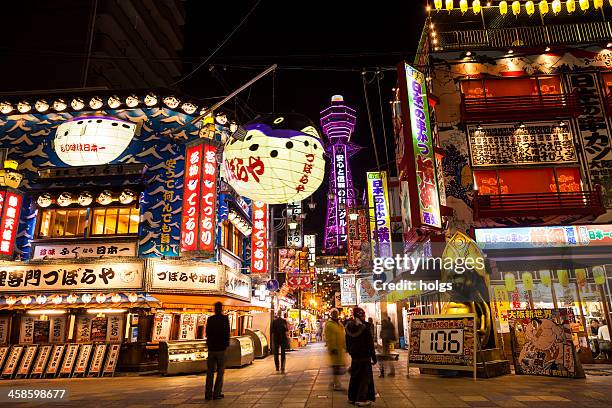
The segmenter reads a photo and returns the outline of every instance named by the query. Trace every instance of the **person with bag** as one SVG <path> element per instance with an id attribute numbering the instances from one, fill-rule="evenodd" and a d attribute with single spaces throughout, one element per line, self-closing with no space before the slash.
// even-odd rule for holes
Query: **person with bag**
<path id="1" fill-rule="evenodd" d="M 349 402 L 358 406 L 370 406 L 375 400 L 375 392 L 372 365 L 376 365 L 377 361 L 372 334 L 372 328 L 365 318 L 365 311 L 358 307 L 353 309 L 353 318 L 347 324 L 345 329 L 346 333 L 346 348 L 351 357 L 350 376 L 348 395 Z"/>
<path id="2" fill-rule="evenodd" d="M 381 323 L 380 337 L 382 341 L 382 354 L 380 364 L 380 376 L 382 379 L 385 375 L 386 367 L 387 363 L 390 367 L 388 376 L 395 376 L 395 366 L 392 359 L 392 353 L 394 350 L 395 341 L 397 340 L 395 329 L 390 317 L 387 317 L 387 319 L 383 319 Z"/>
<path id="3" fill-rule="evenodd" d="M 282 317 L 280 311 L 272 323 L 271 330 L 271 335 L 273 347 L 274 360 L 276 371 L 279 372 L 279 350 L 280 352 L 280 371 L 283 375 L 285 373 L 286 351 L 288 347 L 288 322 Z"/>
<path id="4" fill-rule="evenodd" d="M 339 378 L 339 377 L 344 374 L 346 369 L 345 352 L 346 347 L 345 330 L 344 326 L 339 321 L 339 313 L 337 309 L 332 309 L 330 313 L 330 319 L 325 323 L 324 330 L 324 335 L 333 374 L 332 386 L 333 390 L 338 391 L 343 390 Z"/>

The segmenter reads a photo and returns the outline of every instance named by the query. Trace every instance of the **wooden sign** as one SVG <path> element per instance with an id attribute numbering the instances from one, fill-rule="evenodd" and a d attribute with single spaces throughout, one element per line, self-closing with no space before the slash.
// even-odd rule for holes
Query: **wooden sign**
<path id="1" fill-rule="evenodd" d="M 92 358 L 90 364 L 87 375 L 88 377 L 95 376 L 99 376 L 102 369 L 107 345 L 105 344 L 99 344 L 95 346 L 94 354 Z"/>
<path id="2" fill-rule="evenodd" d="M 476 360 L 477 341 L 475 334 L 475 314 L 457 314 L 455 315 L 416 315 L 411 317 L 408 345 L 409 345 L 408 366 L 427 368 L 472 371 L 476 380 Z"/>
<path id="3" fill-rule="evenodd" d="M 44 370 L 47 364 L 49 357 L 51 353 L 52 347 L 51 345 L 43 345 L 39 347 L 39 351 L 35 361 L 34 365 L 30 374 L 30 376 L 36 375 L 40 377 L 44 374 Z"/>
<path id="4" fill-rule="evenodd" d="M 0 369 L 1 369 L 8 354 L 10 347 L 8 346 L 2 346 L 4 347 L 0 347 Z"/>
<path id="5" fill-rule="evenodd" d="M 68 344 L 66 351 L 60 370 L 60 375 L 69 375 L 71 374 L 78 354 L 79 344 Z"/>
<path id="6" fill-rule="evenodd" d="M 29 345 L 31 346 L 26 346 L 19 368 L 17 372 L 16 376 L 22 377 L 26 377 L 29 373 L 33 363 L 37 351 L 38 345 Z"/>
<path id="7" fill-rule="evenodd" d="M 114 375 L 115 370 L 118 360 L 120 349 L 121 344 L 110 344 L 108 355 L 105 363 L 103 372 L 103 376 L 110 375 L 110 376 Z"/>
<path id="8" fill-rule="evenodd" d="M 12 377 L 17 367 L 24 348 L 24 346 L 14 345 L 11 349 L 7 359 L 6 363 L 2 372 L 2 377 Z"/>
<path id="9" fill-rule="evenodd" d="M 45 372 L 45 376 L 50 376 L 48 375 L 54 376 L 57 374 L 63 354 L 65 349 L 65 344 L 57 345 L 54 346 L 48 363 Z"/>
<path id="10" fill-rule="evenodd" d="M 92 344 L 84 344 L 81 345 L 76 364 L 72 375 L 74 376 L 81 375 L 85 375 L 91 353 L 93 346 Z"/>

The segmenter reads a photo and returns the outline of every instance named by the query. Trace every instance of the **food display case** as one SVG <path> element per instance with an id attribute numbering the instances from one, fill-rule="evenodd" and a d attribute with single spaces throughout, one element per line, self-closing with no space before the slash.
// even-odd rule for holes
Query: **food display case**
<path id="1" fill-rule="evenodd" d="M 269 352 L 268 342 L 263 332 L 259 330 L 254 330 L 246 329 L 245 333 L 250 336 L 253 342 L 254 354 L 255 358 L 263 358 L 267 356 Z"/>
<path id="2" fill-rule="evenodd" d="M 239 367 L 250 364 L 254 361 L 254 351 L 253 342 L 250 336 L 238 336 L 230 338 L 229 346 L 226 352 L 226 360 L 225 367 Z"/>
<path id="3" fill-rule="evenodd" d="M 162 374 L 167 375 L 183 373 L 195 373 L 207 371 L 207 358 L 208 354 L 206 340 L 196 340 L 194 341 L 172 341 L 159 343 L 159 370 Z"/>

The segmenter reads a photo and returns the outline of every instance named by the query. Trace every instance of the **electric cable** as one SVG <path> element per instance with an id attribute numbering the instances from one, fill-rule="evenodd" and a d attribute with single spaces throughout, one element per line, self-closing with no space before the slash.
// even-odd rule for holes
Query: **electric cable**
<path id="1" fill-rule="evenodd" d="M 374 148 L 376 162 L 378 171 L 380 168 L 380 162 L 378 154 L 377 146 L 375 138 L 371 112 L 369 102 L 367 88 L 366 80 L 365 76 L 367 76 L 365 70 L 362 74 L 362 81 L 363 85 L 364 95 L 370 130 L 371 137 Z"/>

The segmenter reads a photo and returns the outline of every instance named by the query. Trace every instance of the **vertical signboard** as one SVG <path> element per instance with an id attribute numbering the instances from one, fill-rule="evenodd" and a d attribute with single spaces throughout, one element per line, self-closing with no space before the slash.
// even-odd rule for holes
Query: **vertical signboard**
<path id="1" fill-rule="evenodd" d="M 592 184 L 601 185 L 606 195 L 604 203 L 607 208 L 612 208 L 612 138 L 607 124 L 597 81 L 596 73 L 576 73 L 569 76 L 570 91 L 576 92 L 580 100 L 582 111 L 577 120 L 579 132 Z"/>
<path id="2" fill-rule="evenodd" d="M 19 223 L 19 217 L 22 201 L 22 196 L 8 189 L 4 195 L 3 191 L 2 216 L 0 223 L 0 256 L 12 258 L 13 254 L 16 234 Z"/>
<path id="3" fill-rule="evenodd" d="M 298 226 L 294 229 L 288 228 L 287 231 L 287 246 L 295 248 L 302 248 L 303 244 L 302 221 L 301 222 L 302 208 L 302 201 L 297 201 L 295 202 L 291 202 L 287 204 L 287 217 L 290 222 L 296 222 Z"/>
<path id="4" fill-rule="evenodd" d="M 268 244 L 267 240 L 268 216 L 267 206 L 265 203 L 258 201 L 253 201 L 252 220 L 253 227 L 251 237 L 251 274 L 265 274 L 268 272 L 267 263 L 267 250 Z"/>
<path id="5" fill-rule="evenodd" d="M 348 246 L 347 259 L 349 268 L 358 268 L 367 266 L 370 259 L 369 255 L 370 249 L 369 241 L 367 213 L 365 209 L 349 209 L 348 226 Z"/>
<path id="6" fill-rule="evenodd" d="M 172 323 L 172 314 L 162 313 L 156 313 L 154 319 L 152 338 L 152 342 L 168 341 L 170 336 L 170 332 Z"/>
<path id="7" fill-rule="evenodd" d="M 308 259 L 309 265 L 314 265 L 316 262 L 316 235 L 312 234 L 310 235 L 304 235 L 304 247 L 307 248 L 308 252 Z"/>
<path id="8" fill-rule="evenodd" d="M 348 196 L 347 181 L 347 146 L 341 143 L 333 145 L 332 152 L 334 156 L 335 172 L 336 181 L 335 179 L 336 188 L 335 195 L 337 201 L 335 206 L 336 214 L 336 237 L 337 247 L 340 248 L 344 246 L 347 241 L 347 208 L 346 210 Z"/>
<path id="9" fill-rule="evenodd" d="M 341 293 L 340 291 L 341 300 L 340 302 L 342 307 L 347 306 L 353 306 L 357 305 L 356 280 L 356 276 L 353 274 L 344 274 L 340 276 L 340 283 Z"/>
<path id="10" fill-rule="evenodd" d="M 389 212 L 387 182 L 387 173 L 383 171 L 381 172 L 368 172 L 367 175 L 370 224 L 372 249 L 373 257 L 391 257 L 391 225 Z"/>
<path id="11" fill-rule="evenodd" d="M 435 153 L 430 121 L 430 116 L 426 85 L 425 75 L 408 64 L 402 63 L 399 69 L 399 76 L 402 113 L 401 117 L 407 122 L 403 124 L 404 139 L 409 139 L 404 142 L 405 154 L 400 163 L 400 181 L 408 181 L 410 201 L 410 211 L 412 227 L 425 227 L 437 229 L 441 228 L 440 200 L 437 177 L 435 166 Z"/>
<path id="12" fill-rule="evenodd" d="M 196 335 L 197 323 L 197 314 L 190 313 L 180 314 L 179 335 L 179 340 L 194 340 Z"/>
<path id="13" fill-rule="evenodd" d="M 183 205 L 181 225 L 181 256 L 214 257 L 214 248 L 216 221 L 217 166 L 216 159 L 217 147 L 201 140 L 197 144 L 189 145 L 186 150 L 186 165 L 184 178 Z"/>

